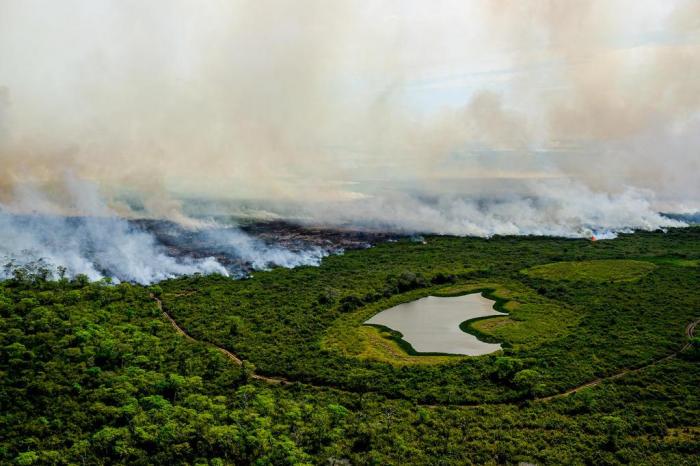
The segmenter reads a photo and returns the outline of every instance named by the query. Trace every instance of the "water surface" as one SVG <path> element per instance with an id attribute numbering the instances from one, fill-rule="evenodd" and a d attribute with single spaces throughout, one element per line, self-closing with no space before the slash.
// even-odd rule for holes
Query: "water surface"
<path id="1" fill-rule="evenodd" d="M 456 297 L 438 297 L 430 296 L 389 308 L 377 314 L 365 322 L 364 324 L 381 325 L 404 334 L 402 338 L 412 346 L 418 353 L 435 353 L 458 354 L 474 356 L 488 354 L 501 349 L 501 345 L 483 342 L 473 335 L 463 332 L 459 327 L 460 323 L 473 318 L 508 315 L 494 310 L 495 301 L 482 297 L 480 292 Z"/>

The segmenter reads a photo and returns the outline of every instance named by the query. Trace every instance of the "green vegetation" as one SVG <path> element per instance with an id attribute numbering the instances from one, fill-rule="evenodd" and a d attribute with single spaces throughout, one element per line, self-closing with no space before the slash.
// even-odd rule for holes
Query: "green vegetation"
<path id="1" fill-rule="evenodd" d="M 539 294 L 535 291 L 517 282 L 504 280 L 502 284 L 487 283 L 478 285 L 449 287 L 441 290 L 442 294 L 453 294 L 460 291 L 471 292 L 483 288 L 487 290 L 485 296 L 496 300 L 496 307 L 499 311 L 510 314 L 506 317 L 492 317 L 475 319 L 462 324 L 462 330 L 474 334 L 483 341 L 502 342 L 505 348 L 521 349 L 537 347 L 547 341 L 562 338 L 575 328 L 583 312 L 574 306 L 566 306 Z"/>
<path id="2" fill-rule="evenodd" d="M 0 285 L 0 464 L 518 464 L 696 464 L 700 440 L 700 339 L 686 335 L 689 324 L 700 317 L 700 267 L 678 265 L 700 260 L 700 227 L 658 233 L 640 233 L 602 242 L 548 238 L 474 238 L 426 237 L 427 245 L 401 241 L 326 259 L 321 266 L 257 273 L 251 278 L 237 281 L 217 276 L 184 278 L 161 283 L 152 289 L 127 284 L 87 283 L 86 279 L 47 281 L 39 274 L 20 274 Z M 510 316 L 468 322 L 466 328 L 503 343 L 504 351 L 481 357 L 412 356 L 375 328 L 361 325 L 366 317 L 390 306 L 431 294 L 459 294 L 489 288 Z M 606 278 L 553 280 L 527 272 L 546 264 L 583 262 L 587 264 L 605 262 Z M 166 309 L 198 342 L 179 336 L 158 309 L 150 293 L 160 295 Z M 253 371 L 301 382 L 278 386 L 251 378 Z M 242 369 L 205 341 L 229 349 L 250 363 Z M 629 261 L 651 266 L 632 278 L 615 264 Z M 600 378 L 600 384 L 567 396 L 544 399 Z M 643 366 L 618 378 L 604 378 Z M 663 359 L 687 345 L 675 358 Z"/>
<path id="3" fill-rule="evenodd" d="M 395 366 L 422 364 L 456 362 L 462 356 L 444 355 L 429 355 L 416 353 L 409 344 L 402 339 L 400 333 L 383 327 L 363 325 L 365 321 L 375 314 L 385 309 L 426 296 L 430 294 L 437 295 L 443 287 L 426 287 L 390 297 L 363 307 L 354 312 L 348 313 L 338 318 L 328 330 L 321 341 L 321 349 L 327 352 L 335 352 L 344 357 L 353 357 L 364 360 L 369 359 L 386 362 Z"/>
<path id="4" fill-rule="evenodd" d="M 679 258 L 671 257 L 661 257 L 657 258 L 646 258 L 647 261 L 654 263 L 668 264 L 680 267 L 696 267 L 700 266 L 700 260 L 683 259 Z"/>
<path id="5" fill-rule="evenodd" d="M 559 280 L 609 282 L 635 281 L 653 270 L 655 266 L 649 262 L 630 260 L 593 260 L 589 261 L 569 262 L 561 262 L 537 266 L 523 271 L 527 276 L 551 280 Z"/>
<path id="6" fill-rule="evenodd" d="M 362 345 L 362 351 L 353 353 L 358 357 L 362 359 L 371 359 L 384 362 L 396 366 L 420 364 L 439 364 L 449 362 L 453 362 L 460 356 L 434 355 L 417 355 L 409 350 L 395 331 L 389 329 L 366 325 L 355 329 L 354 336 L 358 339 L 355 343 L 356 346 Z M 332 344 L 327 346 L 332 348 Z"/>
<path id="7" fill-rule="evenodd" d="M 294 380 L 356 391 L 372 391 L 391 397 L 430 403 L 512 401 L 529 394 L 510 379 L 507 384 L 492 375 L 498 354 L 474 358 L 452 358 L 439 365 L 417 364 L 387 364 L 385 357 L 373 358 L 368 352 L 368 335 L 358 330 L 368 317 L 388 307 L 431 294 L 451 291 L 457 293 L 491 286 L 517 296 L 512 299 L 521 305 L 508 310 L 512 322 L 490 329 L 485 319 L 470 326 L 503 342 L 503 355 L 523 360 L 524 369 L 535 369 L 542 375 L 537 387 L 546 395 L 628 367 L 640 365 L 663 356 L 683 344 L 683 328 L 696 314 L 697 268 L 682 268 L 640 260 L 653 257 L 673 257 L 692 260 L 698 256 L 697 228 L 660 233 L 641 233 L 606 242 L 544 238 L 499 238 L 488 240 L 476 238 L 427 237 L 427 244 L 404 242 L 380 244 L 376 247 L 327 258 L 321 266 L 257 273 L 251 279 L 236 281 L 214 277 L 190 277 L 163 283 L 163 302 L 178 322 L 197 338 L 215 343 L 254 363 L 259 373 L 282 375 Z M 654 269 L 636 281 L 553 281 L 522 274 L 521 270 L 554 262 L 610 260 L 632 260 Z"/>
<path id="8" fill-rule="evenodd" d="M 433 286 L 380 301 L 337 319 L 328 331 L 322 341 L 322 348 L 329 351 L 338 351 L 344 356 L 379 360 L 393 365 L 434 364 L 458 361 L 462 356 L 428 355 L 415 352 L 408 343 L 401 339 L 399 332 L 362 325 L 367 319 L 384 309 L 429 295 L 446 297 L 478 292 L 483 292 L 484 296 L 496 301 L 496 309 L 510 315 L 506 317 L 488 317 L 465 321 L 461 327 L 463 331 L 473 334 L 483 341 L 505 344 L 504 348 L 515 348 L 534 347 L 548 340 L 561 338 L 575 327 L 581 314 L 539 295 L 534 291 L 516 282 L 509 282 L 505 285 L 477 281 L 471 284 Z"/>

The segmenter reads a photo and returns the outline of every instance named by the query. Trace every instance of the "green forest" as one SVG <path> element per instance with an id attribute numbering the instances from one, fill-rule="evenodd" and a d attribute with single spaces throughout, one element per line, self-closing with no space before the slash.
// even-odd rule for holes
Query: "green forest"
<path id="1" fill-rule="evenodd" d="M 496 237 L 488 239 L 428 235 L 423 243 L 407 239 L 327 257 L 319 267 L 278 268 L 236 280 L 216 275 L 183 277 L 149 286 L 51 277 L 45 270 L 14 269 L 14 277 L 0 283 L 0 464 L 35 465 L 102 464 L 271 465 L 312 464 L 337 465 L 589 464 L 700 465 L 700 343 L 693 325 L 700 319 L 700 227 L 620 235 L 616 240 L 596 241 L 542 237 Z M 392 306 L 427 296 L 450 296 L 484 292 L 508 315 L 463 323 L 462 329 L 485 341 L 501 343 L 502 350 L 485 356 L 420 355 L 407 350 L 400 337 L 363 324 L 369 317 Z"/>

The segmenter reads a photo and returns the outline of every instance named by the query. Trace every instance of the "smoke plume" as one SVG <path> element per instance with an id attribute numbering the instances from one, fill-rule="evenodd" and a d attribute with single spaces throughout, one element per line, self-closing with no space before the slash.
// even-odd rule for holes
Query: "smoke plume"
<path id="1" fill-rule="evenodd" d="M 82 273 L 92 280 L 108 277 L 118 280 L 146 284 L 183 275 L 220 273 L 242 275 L 241 264 L 260 270 L 276 266 L 291 267 L 302 265 L 317 265 L 327 252 L 320 248 L 308 248 L 298 251 L 268 245 L 231 226 L 220 226 L 212 222 L 204 222 L 188 219 L 185 223 L 190 228 L 174 233 L 179 236 L 186 234 L 204 237 L 207 250 L 216 252 L 218 257 L 237 262 L 228 267 L 215 257 L 200 257 L 170 252 L 155 235 L 118 216 L 104 204 L 94 184 L 74 179 L 69 174 L 64 181 L 66 191 L 71 193 L 69 205 L 74 216 L 34 213 L 24 214 L 15 212 L 24 210 L 19 205 L 4 206 L 0 211 L 0 258 L 4 267 L 0 274 L 1 279 L 18 267 L 30 267 L 37 263 L 55 272 L 62 266 L 70 278 Z M 24 192 L 22 200 L 34 206 L 51 206 L 52 201 L 44 198 L 41 192 Z M 179 212 L 178 217 L 187 218 Z"/>
<path id="2" fill-rule="evenodd" d="M 127 219 L 138 217 L 166 218 L 195 229 L 208 227 L 184 212 L 192 204 L 225 201 L 319 224 L 386 227 L 394 230 L 483 235 L 510 233 L 584 236 L 593 231 L 678 226 L 656 211 L 700 209 L 700 78 L 700 29 L 697 0 L 474 1 L 396 2 L 295 0 L 165 1 L 0 0 L 0 204 L 5 213 L 72 216 L 82 209 L 64 173 L 97 185 L 97 216 L 110 217 L 123 236 L 136 239 Z M 262 264 L 271 253 L 277 263 L 294 264 L 297 258 L 233 236 L 230 240 L 255 263 Z M 28 218 L 4 221 L 3 236 L 14 238 L 24 232 L 38 244 L 50 242 Z M 163 276 L 177 275 L 179 270 L 217 271 L 215 262 L 170 263 L 161 257 Z M 78 228 L 99 244 L 99 228 L 67 220 L 56 232 Z M 160 278 L 157 272 L 125 273 L 121 275 L 144 281 Z M 116 264 L 96 266 L 93 277 Z"/>

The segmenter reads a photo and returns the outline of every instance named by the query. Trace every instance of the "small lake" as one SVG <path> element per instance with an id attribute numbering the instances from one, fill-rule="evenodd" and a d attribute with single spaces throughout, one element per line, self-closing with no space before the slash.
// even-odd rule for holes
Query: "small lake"
<path id="1" fill-rule="evenodd" d="M 476 356 L 492 353 L 502 348 L 499 344 L 482 342 L 472 335 L 462 331 L 458 326 L 464 321 L 480 317 L 508 315 L 497 311 L 493 307 L 496 302 L 483 297 L 480 292 L 456 297 L 438 297 L 430 296 L 389 308 L 377 314 L 364 323 L 384 326 L 403 334 L 402 338 L 412 346 L 417 353 L 440 353 Z"/>

